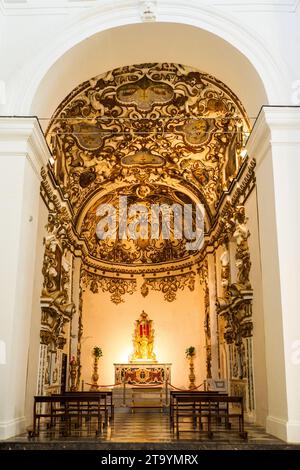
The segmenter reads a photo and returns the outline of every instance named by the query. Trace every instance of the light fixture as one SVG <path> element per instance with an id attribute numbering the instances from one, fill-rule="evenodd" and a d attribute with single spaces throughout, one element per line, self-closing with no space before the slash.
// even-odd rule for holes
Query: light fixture
<path id="1" fill-rule="evenodd" d="M 51 165 L 54 165 L 55 161 L 53 157 L 51 156 L 50 155 L 49 161 Z"/>

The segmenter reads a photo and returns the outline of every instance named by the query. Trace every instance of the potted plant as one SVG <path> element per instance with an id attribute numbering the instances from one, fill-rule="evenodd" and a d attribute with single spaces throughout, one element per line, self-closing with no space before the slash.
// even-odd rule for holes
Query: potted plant
<path id="1" fill-rule="evenodd" d="M 103 356 L 102 349 L 100 347 L 96 346 L 93 349 L 92 353 L 94 357 L 98 359 Z"/>
<path id="2" fill-rule="evenodd" d="M 103 356 L 102 350 L 99 346 L 95 346 L 92 350 L 92 354 L 94 358 L 93 369 L 92 380 L 92 384 L 90 390 L 98 390 L 98 381 L 99 377 L 98 372 L 98 364 L 99 358 Z"/>
<path id="3" fill-rule="evenodd" d="M 194 363 L 193 360 L 196 353 L 196 350 L 194 346 L 191 346 L 187 348 L 185 352 L 186 357 L 189 359 L 189 370 L 190 368 L 189 375 L 189 389 L 192 390 L 196 388 L 195 385 Z"/>
<path id="4" fill-rule="evenodd" d="M 195 347 L 191 346 L 187 348 L 185 352 L 187 358 L 191 358 L 191 357 L 195 356 Z"/>

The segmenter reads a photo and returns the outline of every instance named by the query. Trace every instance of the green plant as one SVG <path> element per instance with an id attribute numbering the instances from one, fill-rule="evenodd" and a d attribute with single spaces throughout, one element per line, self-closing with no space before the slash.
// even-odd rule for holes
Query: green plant
<path id="1" fill-rule="evenodd" d="M 102 349 L 100 347 L 96 346 L 95 346 L 92 351 L 92 353 L 95 358 L 99 358 L 103 356 Z"/>
<path id="2" fill-rule="evenodd" d="M 195 347 L 191 346 L 187 348 L 185 352 L 187 358 L 189 358 L 195 355 Z"/>

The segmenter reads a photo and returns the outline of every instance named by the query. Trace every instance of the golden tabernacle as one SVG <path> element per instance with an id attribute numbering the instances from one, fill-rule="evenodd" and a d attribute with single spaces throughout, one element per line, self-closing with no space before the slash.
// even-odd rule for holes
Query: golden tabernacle
<path id="1" fill-rule="evenodd" d="M 129 363 L 143 362 L 156 362 L 156 356 L 153 350 L 154 342 L 154 336 L 153 321 L 149 319 L 147 314 L 143 310 L 139 318 L 135 323 L 135 328 L 133 336 L 133 341 L 134 351 L 130 358 Z"/>

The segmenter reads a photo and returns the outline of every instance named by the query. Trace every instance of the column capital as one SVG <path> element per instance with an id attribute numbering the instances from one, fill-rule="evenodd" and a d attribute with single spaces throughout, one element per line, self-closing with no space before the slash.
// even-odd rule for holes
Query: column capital
<path id="1" fill-rule="evenodd" d="M 36 174 L 40 177 L 40 174 L 42 166 L 46 165 L 51 155 L 43 133 L 38 120 L 36 117 L 0 117 L 0 156 L 11 156 L 12 158 L 18 156 L 25 156 L 30 162 Z"/>
<path id="2" fill-rule="evenodd" d="M 285 144 L 300 145 L 300 106 L 263 106 L 255 122 L 251 133 L 246 144 L 249 156 L 250 155 L 256 158 L 258 166 L 264 158 L 268 149 L 274 144 L 278 145 Z"/>

